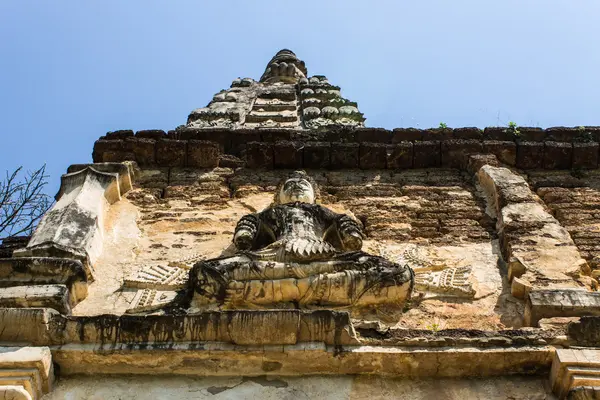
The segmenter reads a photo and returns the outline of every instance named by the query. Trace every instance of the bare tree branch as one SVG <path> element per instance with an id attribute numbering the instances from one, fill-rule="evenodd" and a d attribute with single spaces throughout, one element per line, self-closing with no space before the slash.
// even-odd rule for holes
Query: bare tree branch
<path id="1" fill-rule="evenodd" d="M 24 234 L 29 235 L 52 204 L 52 198 L 43 192 L 46 185 L 48 176 L 45 173 L 46 166 L 44 165 L 40 168 L 32 172 L 29 170 L 21 180 L 19 176 L 22 171 L 22 167 L 17 168 L 13 173 L 6 172 L 6 179 L 0 182 L 0 237 L 9 236 L 15 236 Z"/>

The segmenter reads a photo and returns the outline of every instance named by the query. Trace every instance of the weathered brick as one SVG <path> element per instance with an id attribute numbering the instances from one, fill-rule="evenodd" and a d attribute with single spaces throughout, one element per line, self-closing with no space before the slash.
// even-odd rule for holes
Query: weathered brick
<path id="1" fill-rule="evenodd" d="M 95 142 L 92 156 L 95 163 L 100 162 L 108 162 L 109 158 L 113 162 L 120 162 L 123 157 L 123 161 L 128 160 L 135 160 L 133 153 L 124 140 L 120 139 L 110 140 L 100 139 Z"/>
<path id="2" fill-rule="evenodd" d="M 313 168 L 318 169 L 325 168 L 329 168 L 331 164 L 330 154 L 331 146 L 329 142 L 307 142 L 304 147 L 303 159 L 304 168 Z"/>
<path id="3" fill-rule="evenodd" d="M 331 144 L 331 167 L 336 169 L 353 168 L 358 168 L 359 164 L 359 149 L 360 145 L 357 143 L 342 143 L 336 142 Z"/>
<path id="4" fill-rule="evenodd" d="M 189 140 L 187 146 L 187 165 L 191 167 L 210 168 L 218 166 L 219 158 L 221 153 L 219 144 L 215 142 L 209 141 Z"/>
<path id="5" fill-rule="evenodd" d="M 272 143 L 256 142 L 249 142 L 246 147 L 246 162 L 248 168 L 257 168 L 272 169 L 274 166 L 274 160 L 273 147 Z"/>
<path id="6" fill-rule="evenodd" d="M 495 155 L 498 159 L 501 162 L 512 166 L 516 165 L 517 151 L 517 144 L 512 141 L 505 141 L 487 140 L 483 142 L 483 149 L 484 153 L 490 153 Z"/>
<path id="7" fill-rule="evenodd" d="M 335 126 L 327 129 L 327 139 L 332 143 L 347 143 L 356 142 L 356 136 L 355 129 L 351 127 L 343 126 Z"/>
<path id="8" fill-rule="evenodd" d="M 360 143 L 360 160 L 359 164 L 361 169 L 382 169 L 386 168 L 386 160 L 387 156 L 386 151 L 386 145 L 383 143 Z"/>
<path id="9" fill-rule="evenodd" d="M 598 163 L 599 143 L 574 143 L 573 147 L 572 168 L 587 168 L 594 169 L 598 167 Z"/>
<path id="10" fill-rule="evenodd" d="M 455 139 L 442 142 L 442 165 L 455 168 L 465 167 L 468 160 L 468 155 L 480 153 L 483 151 L 483 146 L 481 141 L 475 140 L 461 140 Z"/>
<path id="11" fill-rule="evenodd" d="M 546 138 L 546 132 L 542 128 L 536 127 L 518 127 L 517 129 L 519 132 L 519 139 L 523 141 L 544 141 Z"/>
<path id="12" fill-rule="evenodd" d="M 421 142 L 415 142 L 413 145 L 413 168 L 422 168 L 439 167 L 441 164 L 441 145 L 439 141 L 425 141 Z"/>
<path id="13" fill-rule="evenodd" d="M 505 141 L 510 141 L 514 140 L 513 134 L 505 127 L 485 127 L 483 135 L 484 140 Z"/>
<path id="14" fill-rule="evenodd" d="M 139 130 L 141 131 L 137 131 L 135 136 L 140 138 L 155 139 L 161 139 L 166 137 L 166 134 L 164 130 Z"/>
<path id="15" fill-rule="evenodd" d="M 412 168 L 413 164 L 413 146 L 412 142 L 408 141 L 403 141 L 387 146 L 387 162 L 386 164 L 388 169 L 403 169 Z"/>
<path id="16" fill-rule="evenodd" d="M 392 135 L 391 142 L 396 143 L 404 141 L 417 141 L 422 139 L 422 130 L 414 128 L 397 128 L 392 131 Z"/>
<path id="17" fill-rule="evenodd" d="M 237 130 L 233 131 L 230 135 L 229 146 L 224 146 L 228 154 L 239 156 L 246 147 L 248 142 L 258 142 L 262 140 L 261 135 L 259 131 L 255 130 Z M 215 143 L 219 143 L 218 141 Z"/>
<path id="18" fill-rule="evenodd" d="M 574 138 L 576 138 L 580 133 L 579 129 L 574 127 L 550 127 L 545 130 L 546 136 L 546 140 L 550 141 L 561 142 L 572 142 Z"/>
<path id="19" fill-rule="evenodd" d="M 360 143 L 370 142 L 381 143 L 390 143 L 391 141 L 392 133 L 386 129 L 380 128 L 356 128 L 355 133 L 356 141 Z"/>
<path id="20" fill-rule="evenodd" d="M 149 165 L 156 165 L 156 140 L 136 137 L 130 137 L 126 139 L 128 143 L 127 147 L 130 148 L 135 156 L 135 160 L 140 166 Z"/>
<path id="21" fill-rule="evenodd" d="M 544 157 L 544 169 L 570 169 L 572 164 L 572 144 L 564 142 L 554 142 L 549 141 L 545 142 Z"/>
<path id="22" fill-rule="evenodd" d="M 186 148 L 187 142 L 182 140 L 162 139 L 157 141 L 156 146 L 156 161 L 158 165 L 171 167 L 178 166 L 184 166 L 186 159 Z"/>
<path id="23" fill-rule="evenodd" d="M 544 156 L 544 142 L 520 142 L 517 146 L 517 167 L 525 169 L 529 169 L 542 168 L 543 164 Z"/>
<path id="24" fill-rule="evenodd" d="M 228 129 L 198 129 L 194 138 L 194 139 L 201 140 L 213 141 L 219 143 L 222 152 L 226 153 L 230 153 L 231 141 L 231 137 L 234 133 Z M 179 136 L 183 138 L 181 133 Z"/>
<path id="25" fill-rule="evenodd" d="M 280 141 L 273 144 L 274 152 L 274 164 L 275 168 L 293 169 L 298 168 L 302 168 L 303 158 L 303 143 L 290 141 Z"/>
<path id="26" fill-rule="evenodd" d="M 451 140 L 453 137 L 453 130 L 450 128 L 431 128 L 433 129 L 422 130 L 422 141 L 440 141 Z"/>
<path id="27" fill-rule="evenodd" d="M 267 142 L 288 141 L 292 139 L 292 133 L 295 131 L 288 129 L 261 129 L 260 132 L 262 141 Z"/>
<path id="28" fill-rule="evenodd" d="M 125 139 L 125 138 L 134 136 L 134 134 L 132 130 L 117 130 L 115 131 L 111 131 L 107 132 L 104 139 L 108 140 L 119 139 Z"/>
<path id="29" fill-rule="evenodd" d="M 462 128 L 454 128 L 453 133 L 453 137 L 456 139 L 474 139 L 481 140 L 483 137 L 483 132 L 481 129 L 474 127 L 464 127 Z"/>

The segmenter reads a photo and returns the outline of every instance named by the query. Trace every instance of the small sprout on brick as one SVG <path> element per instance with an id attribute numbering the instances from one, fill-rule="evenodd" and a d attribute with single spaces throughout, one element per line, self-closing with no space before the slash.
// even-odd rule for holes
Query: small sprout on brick
<path id="1" fill-rule="evenodd" d="M 514 121 L 510 121 L 506 130 L 506 132 L 510 133 L 515 137 L 519 137 L 521 133 L 518 126 Z"/>

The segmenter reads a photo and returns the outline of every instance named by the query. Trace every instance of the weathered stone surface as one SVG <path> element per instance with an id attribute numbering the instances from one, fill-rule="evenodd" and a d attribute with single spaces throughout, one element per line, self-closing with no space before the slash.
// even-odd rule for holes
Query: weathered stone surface
<path id="1" fill-rule="evenodd" d="M 359 167 L 359 149 L 360 145 L 357 143 L 331 143 L 331 167 L 334 169 L 357 168 Z"/>
<path id="2" fill-rule="evenodd" d="M 576 322 L 569 322 L 567 329 L 568 337 L 573 340 L 578 346 L 600 347 L 600 317 L 588 316 L 583 316 Z"/>
<path id="3" fill-rule="evenodd" d="M 573 143 L 572 168 L 577 168 L 596 169 L 598 164 L 599 143 Z"/>
<path id="4" fill-rule="evenodd" d="M 273 144 L 274 160 L 274 164 L 275 168 L 291 169 L 302 168 L 304 146 L 302 143 L 289 141 L 281 141 Z"/>
<path id="5" fill-rule="evenodd" d="M 217 167 L 219 162 L 219 157 L 221 153 L 219 143 L 208 141 L 189 140 L 187 144 L 187 165 L 191 167 L 206 168 L 210 168 Z"/>
<path id="6" fill-rule="evenodd" d="M 300 375 L 343 375 L 376 374 L 408 378 L 441 377 L 482 377 L 500 375 L 508 371 L 514 374 L 530 374 L 547 369 L 551 363 L 551 350 L 547 347 L 532 347 L 528 346 L 484 349 L 442 347 L 428 351 L 398 347 L 357 346 L 346 349 L 342 347 L 326 347 L 316 344 L 276 346 L 233 346 L 215 344 L 205 349 L 200 348 L 192 351 L 175 348 L 171 350 L 155 350 L 153 345 L 146 346 L 144 351 L 138 351 L 135 357 L 129 357 L 129 362 L 120 362 L 128 351 L 125 347 L 120 346 L 107 351 L 93 351 L 73 346 L 55 351 L 54 360 L 61 368 L 61 373 L 65 376 L 76 374 L 147 374 L 161 375 L 166 374 L 205 376 L 226 376 L 239 375 L 246 376 L 269 375 L 281 376 Z"/>
<path id="7" fill-rule="evenodd" d="M 574 127 L 550 127 L 545 130 L 547 140 L 559 142 L 567 142 L 569 143 L 573 141 L 573 139 L 577 137 L 580 132 L 578 128 Z"/>
<path id="8" fill-rule="evenodd" d="M 576 386 L 569 391 L 567 395 L 567 400 L 596 400 L 600 399 L 600 386 Z M 599 384 L 594 381 L 593 384 Z"/>
<path id="9" fill-rule="evenodd" d="M 442 142 L 441 146 L 442 156 L 442 165 L 454 168 L 462 168 L 466 167 L 469 155 L 483 152 L 483 147 L 481 142 L 477 140 L 457 140 L 449 140 Z"/>
<path id="10" fill-rule="evenodd" d="M 480 169 L 477 176 L 487 195 L 489 205 L 497 217 L 497 227 L 500 237 L 503 256 L 508 265 L 509 278 L 514 286 L 511 291 L 515 295 L 526 295 L 529 290 L 542 287 L 571 288 L 578 286 L 572 277 L 576 277 L 583 273 L 589 273 L 589 269 L 566 229 L 562 227 L 556 219 L 544 209 L 536 195 L 532 192 L 524 179 L 505 168 L 499 168 L 486 165 Z M 520 278 L 517 282 L 513 278 Z"/>
<path id="11" fill-rule="evenodd" d="M 570 169 L 572 164 L 572 155 L 573 149 L 571 143 L 545 141 L 544 158 L 544 169 Z"/>
<path id="12" fill-rule="evenodd" d="M 537 196 L 531 191 L 528 184 L 523 177 L 517 175 L 508 169 L 497 167 L 490 165 L 484 165 L 478 172 L 478 178 L 480 183 L 490 195 L 494 209 L 498 214 L 506 206 L 513 203 L 534 202 L 538 200 Z"/>
<path id="13" fill-rule="evenodd" d="M 166 137 L 167 136 L 164 130 L 158 130 L 154 129 L 156 130 L 141 130 L 136 132 L 135 136 L 140 138 L 153 139 L 162 139 Z"/>
<path id="14" fill-rule="evenodd" d="M 129 164 L 95 164 L 91 165 L 74 166 L 73 169 L 84 168 L 64 175 L 61 179 L 61 187 L 57 196 L 57 201 L 41 220 L 27 247 L 14 253 L 14 256 L 23 257 L 35 256 L 50 257 L 74 258 L 83 262 L 84 266 L 90 269 L 88 275 L 92 276 L 91 269 L 94 262 L 102 251 L 103 223 L 103 216 L 109 205 L 119 200 L 122 194 L 131 189 L 131 185 L 134 165 Z"/>
<path id="15" fill-rule="evenodd" d="M 0 386 L 0 395 L 4 396 L 3 398 L 12 400 L 27 399 L 37 400 L 42 398 L 43 395 L 52 391 L 54 384 L 54 372 L 51 353 L 49 348 L 45 347 L 0 347 L 0 381 L 3 386 Z"/>
<path id="16" fill-rule="evenodd" d="M 305 168 L 316 169 L 327 169 L 330 167 L 331 163 L 330 153 L 331 149 L 331 144 L 328 142 L 306 142 L 304 146 L 303 159 L 303 164 Z"/>
<path id="17" fill-rule="evenodd" d="M 114 140 L 106 140 L 100 139 L 95 142 L 92 155 L 94 163 L 107 162 L 135 161 L 135 155 L 128 142 L 122 139 Z"/>
<path id="18" fill-rule="evenodd" d="M 386 169 L 386 164 L 387 154 L 386 145 L 383 143 L 360 143 L 360 160 L 359 164 L 361 169 Z"/>
<path id="19" fill-rule="evenodd" d="M 483 137 L 485 140 L 496 141 L 514 141 L 514 135 L 505 127 L 486 127 L 483 133 Z"/>
<path id="20" fill-rule="evenodd" d="M 444 141 L 453 139 L 453 130 L 450 128 L 435 128 L 433 129 L 427 129 L 422 131 L 422 141 Z"/>
<path id="21" fill-rule="evenodd" d="M 19 308 L 24 307 L 24 308 L 41 307 L 54 309 L 63 314 L 70 314 L 71 310 L 69 291 L 65 285 L 37 285 L 35 286 L 16 286 L 4 288 L 0 288 L 0 307 L 10 308 L 15 307 Z"/>
<path id="22" fill-rule="evenodd" d="M 131 137 L 126 139 L 126 146 L 131 149 L 131 150 L 135 156 L 135 160 L 139 165 L 144 166 L 151 166 L 156 164 L 156 140 L 147 138 L 139 137 Z"/>
<path id="23" fill-rule="evenodd" d="M 542 142 L 547 138 L 547 134 L 542 128 L 536 127 L 519 127 L 517 128 L 519 132 L 518 139 L 522 141 Z"/>
<path id="24" fill-rule="evenodd" d="M 517 148 L 517 160 L 516 164 L 518 168 L 526 169 L 543 168 L 544 152 L 544 147 L 545 147 L 543 142 L 519 142 Z"/>
<path id="25" fill-rule="evenodd" d="M 428 400 L 441 397 L 445 400 L 483 399 L 490 400 L 523 399 L 544 399 L 547 395 L 544 385 L 548 377 L 524 376 L 511 376 L 471 379 L 402 379 L 370 375 L 348 376 L 289 376 L 267 377 L 209 377 L 203 378 L 174 376 L 170 377 L 162 376 L 159 380 L 152 376 L 121 377 L 115 376 L 103 376 L 101 381 L 94 376 L 62 377 L 54 390 L 47 400 L 79 399 L 94 395 L 103 399 L 124 398 L 135 400 L 150 398 L 184 398 L 192 400 L 200 400 L 212 393 L 217 397 L 265 399 L 366 399 L 374 397 L 375 392 L 377 400 L 393 400 L 398 398 L 416 400 Z M 265 361 L 265 369 L 279 367 L 279 362 Z"/>
<path id="26" fill-rule="evenodd" d="M 494 167 L 499 167 L 500 164 L 494 154 L 474 154 L 467 157 L 466 168 L 468 172 L 472 174 L 477 174 L 481 167 L 488 165 Z"/>
<path id="27" fill-rule="evenodd" d="M 118 139 L 123 139 L 125 138 L 134 136 L 134 134 L 132 130 L 117 130 L 115 131 L 110 131 L 106 133 L 105 138 L 109 140 Z"/>
<path id="28" fill-rule="evenodd" d="M 355 140 L 360 143 L 365 143 L 369 142 L 378 143 L 390 143 L 392 135 L 391 131 L 381 128 L 357 128 L 355 131 L 356 138 Z"/>
<path id="29" fill-rule="evenodd" d="M 510 166 L 516 165 L 517 151 L 517 144 L 512 141 L 501 141 L 487 140 L 483 142 L 483 152 L 493 154 L 497 157 L 499 161 Z"/>
<path id="30" fill-rule="evenodd" d="M 402 142 L 398 142 L 394 144 L 387 146 L 387 160 L 386 165 L 388 169 L 403 169 L 412 168 L 413 164 L 413 146 L 412 142 L 406 141 Z"/>
<path id="31" fill-rule="evenodd" d="M 425 141 L 421 142 L 415 142 L 413 149 L 414 152 L 413 165 L 414 168 L 424 168 L 439 167 L 442 161 L 441 150 L 441 145 L 439 141 Z"/>
<path id="32" fill-rule="evenodd" d="M 45 284 L 65 284 L 69 289 L 70 297 L 70 303 L 74 305 L 76 304 L 87 296 L 87 274 L 84 266 L 80 261 L 60 258 L 28 257 L 0 259 L 0 287 L 8 287 L 24 285 Z"/>
<path id="33" fill-rule="evenodd" d="M 250 168 L 257 168 L 272 169 L 274 166 L 274 158 L 273 147 L 271 143 L 252 142 L 248 143 L 246 151 L 246 165 Z"/>
<path id="34" fill-rule="evenodd" d="M 392 131 L 392 135 L 391 139 L 392 143 L 396 143 L 406 141 L 420 141 L 422 138 L 422 132 L 420 129 L 412 128 L 396 128 Z"/>
<path id="35" fill-rule="evenodd" d="M 32 236 L 11 236 L 3 239 L 0 245 L 0 258 L 8 258 L 12 257 L 14 251 L 26 247 L 31 237 Z"/>
<path id="36" fill-rule="evenodd" d="M 540 319 L 544 318 L 559 317 L 592 316 L 600 316 L 600 293 L 596 292 L 591 292 L 581 289 L 549 289 L 547 290 L 532 290 L 526 299 L 525 322 L 525 326 L 536 326 Z"/>
<path id="37" fill-rule="evenodd" d="M 178 167 L 185 166 L 186 158 L 186 151 L 187 141 L 168 139 L 162 139 L 157 141 L 156 148 L 156 161 L 159 166 Z"/>
<path id="38" fill-rule="evenodd" d="M 550 383 L 553 393 L 560 399 L 566 399 L 564 398 L 575 399 L 579 398 L 586 399 L 586 397 L 577 397 L 583 393 L 568 393 L 573 389 L 584 386 L 600 386 L 600 351 L 596 349 L 557 349 L 554 358 L 550 374 Z"/>
<path id="39" fill-rule="evenodd" d="M 461 128 L 453 128 L 453 137 L 456 139 L 472 139 L 483 140 L 483 132 L 481 129 L 474 127 L 465 127 Z"/>
<path id="40" fill-rule="evenodd" d="M 238 155 L 242 153 L 243 150 L 247 148 L 247 143 L 254 142 L 266 141 L 268 140 L 263 140 L 260 131 L 254 129 L 252 130 L 242 129 L 240 130 L 236 130 L 234 134 L 233 132 L 230 136 L 229 144 L 221 147 L 226 151 L 234 155 Z"/>

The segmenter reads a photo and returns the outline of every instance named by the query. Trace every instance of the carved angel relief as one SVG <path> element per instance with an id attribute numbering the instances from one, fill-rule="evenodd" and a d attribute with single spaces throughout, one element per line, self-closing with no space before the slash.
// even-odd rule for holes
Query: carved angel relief
<path id="1" fill-rule="evenodd" d="M 444 264 L 435 264 L 429 261 L 423 250 L 416 246 L 410 246 L 404 252 L 402 256 L 398 258 L 397 262 L 408 264 L 415 272 L 415 290 L 430 294 L 454 297 L 474 298 L 475 293 L 470 278 L 472 270 L 471 266 L 460 266 L 450 267 Z"/>

